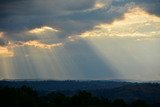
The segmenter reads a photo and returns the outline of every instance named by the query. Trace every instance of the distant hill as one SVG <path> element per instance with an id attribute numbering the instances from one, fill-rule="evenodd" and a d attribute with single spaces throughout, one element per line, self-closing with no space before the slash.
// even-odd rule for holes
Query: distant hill
<path id="1" fill-rule="evenodd" d="M 24 81 L 17 80 L 13 81 L 3 80 L 4 81 L 0 81 L 0 86 L 3 87 L 7 86 L 12 87 L 20 87 L 24 85 L 32 87 L 34 89 L 44 91 L 48 91 L 65 90 L 85 90 L 102 89 L 109 89 L 118 87 L 123 86 L 131 83 L 128 82 L 124 82 L 110 81 L 76 81 L 72 80 L 60 81 L 49 80 L 39 81 L 29 81 L 31 80 L 26 81 L 22 80 Z"/>
<path id="2" fill-rule="evenodd" d="M 160 84 L 156 83 L 130 83 L 130 84 L 119 87 L 118 87 L 111 89 L 97 90 L 93 90 L 92 93 L 98 95 L 96 96 L 101 96 L 106 98 L 113 99 L 119 98 L 124 99 L 129 102 L 132 101 L 140 99 L 144 100 L 148 102 L 156 103 L 160 103 Z"/>
<path id="3" fill-rule="evenodd" d="M 16 87 L 16 88 L 20 87 L 24 85 L 31 87 L 39 92 L 40 95 L 46 95 L 47 93 L 54 92 L 59 92 L 63 93 L 67 95 L 72 95 L 80 90 L 86 90 L 97 96 L 106 98 L 113 99 L 121 98 L 128 102 L 133 101 L 139 99 L 141 99 L 154 104 L 160 103 L 160 84 L 158 83 L 150 82 L 152 83 L 135 83 L 131 82 L 113 81 L 69 81 L 71 80 L 63 81 L 21 81 L 8 81 L 4 80 L 6 81 L 0 81 L 0 87 L 7 87 L 5 86 L 12 87 Z"/>

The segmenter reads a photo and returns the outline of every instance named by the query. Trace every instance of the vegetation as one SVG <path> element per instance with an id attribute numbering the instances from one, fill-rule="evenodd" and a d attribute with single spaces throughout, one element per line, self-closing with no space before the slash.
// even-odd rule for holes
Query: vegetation
<path id="1" fill-rule="evenodd" d="M 134 101 L 130 103 L 126 103 L 123 99 L 116 99 L 112 101 L 105 98 L 102 98 L 94 96 L 90 93 L 86 91 L 80 91 L 77 93 L 71 96 L 67 96 L 61 93 L 56 92 L 52 92 L 48 94 L 45 96 L 39 96 L 36 91 L 31 88 L 26 86 L 22 86 L 21 88 L 10 88 L 8 87 L 0 88 L 0 96 L 1 102 L 0 106 L 3 107 L 149 107 L 149 106 L 145 101 L 139 100 Z"/>

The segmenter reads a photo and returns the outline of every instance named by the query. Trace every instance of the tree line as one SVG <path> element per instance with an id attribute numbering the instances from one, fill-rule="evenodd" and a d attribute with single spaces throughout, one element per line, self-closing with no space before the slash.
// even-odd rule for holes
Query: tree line
<path id="1" fill-rule="evenodd" d="M 12 88 L 6 87 L 0 88 L 0 106 L 3 107 L 148 107 L 150 106 L 146 102 L 142 100 L 138 100 L 128 103 L 121 99 L 110 100 L 102 97 L 93 96 L 90 92 L 84 91 L 80 91 L 75 94 L 71 96 L 66 96 L 65 94 L 57 92 L 52 92 L 44 96 L 42 96 L 38 95 L 37 91 L 36 91 L 31 88 L 26 86 L 22 86 L 21 88 Z"/>

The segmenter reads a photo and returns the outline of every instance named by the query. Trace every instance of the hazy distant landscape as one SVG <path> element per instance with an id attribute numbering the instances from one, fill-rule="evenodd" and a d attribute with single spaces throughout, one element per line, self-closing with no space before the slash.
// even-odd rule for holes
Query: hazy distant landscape
<path id="1" fill-rule="evenodd" d="M 65 102 L 71 104 L 72 103 L 67 100 L 67 102 L 63 100 L 63 98 L 67 98 L 69 99 L 78 95 L 84 94 L 81 99 L 76 103 L 81 107 L 90 107 L 90 105 L 86 105 L 89 103 L 83 102 L 83 99 L 84 101 L 86 97 L 86 93 L 91 100 L 94 95 L 98 100 L 99 98 L 100 103 L 104 99 L 109 102 L 102 105 L 98 103 L 97 102 L 98 107 L 116 107 L 114 106 L 109 106 L 105 105 L 106 104 L 110 104 L 117 100 L 119 101 L 120 99 L 120 103 L 124 104 L 126 105 L 122 107 L 127 107 L 133 104 L 132 103 L 132 102 L 137 101 L 141 101 L 147 104 L 148 106 L 143 105 L 139 107 L 158 107 L 160 106 L 160 84 L 158 83 L 140 83 L 132 82 L 112 81 L 75 81 L 71 80 L 63 81 L 55 81 L 47 80 L 45 81 L 0 81 L 0 94 L 2 99 L 3 97 L 3 91 L 6 91 L 8 94 L 15 90 L 20 90 L 24 88 L 22 87 L 29 87 L 33 90 L 36 91 L 37 96 L 41 98 L 45 98 L 44 100 L 49 101 L 49 100 L 45 99 L 48 98 L 54 102 L 51 102 L 56 104 L 58 103 L 53 101 L 59 100 L 58 104 L 61 106 L 57 106 L 57 105 L 54 107 L 63 107 L 72 106 L 70 105 L 61 105 Z M 84 104 L 83 106 L 79 104 L 81 100 Z M 89 104 L 91 103 L 91 107 L 95 107 L 92 104 L 92 100 Z M 59 97 L 62 97 L 62 99 L 59 99 Z M 137 107 L 139 106 L 131 106 L 133 107 Z M 7 98 L 5 102 L 8 100 Z M 122 105 L 120 105 L 119 106 L 115 106 L 118 107 Z M 29 95 L 31 94 L 30 92 Z M 14 99 L 9 99 L 12 100 Z"/>

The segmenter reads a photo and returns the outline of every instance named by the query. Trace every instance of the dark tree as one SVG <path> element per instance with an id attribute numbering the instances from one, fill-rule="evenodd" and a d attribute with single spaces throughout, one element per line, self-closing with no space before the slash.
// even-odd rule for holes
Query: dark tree
<path id="1" fill-rule="evenodd" d="M 123 99 L 117 99 L 112 102 L 112 107 L 126 107 L 127 105 L 124 101 Z"/>
<path id="2" fill-rule="evenodd" d="M 133 102 L 132 101 L 131 107 L 149 107 L 149 106 L 145 101 L 141 100 L 137 100 Z"/>
<path id="3" fill-rule="evenodd" d="M 69 105 L 70 99 L 70 98 L 61 93 L 57 93 L 51 92 L 53 93 L 48 94 L 47 98 L 49 103 L 50 103 L 50 105 L 58 107 L 67 107 Z"/>

